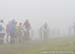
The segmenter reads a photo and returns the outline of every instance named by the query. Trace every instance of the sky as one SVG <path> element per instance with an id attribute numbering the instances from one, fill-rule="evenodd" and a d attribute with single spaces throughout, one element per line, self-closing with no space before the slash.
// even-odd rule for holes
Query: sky
<path id="1" fill-rule="evenodd" d="M 68 30 L 69 26 L 73 26 L 72 25 L 75 20 L 75 0 L 0 0 L 0 18 L 5 20 L 5 22 L 7 22 L 12 19 L 14 18 L 18 21 L 22 21 L 20 22 L 27 20 L 25 19 L 29 19 L 30 23 L 31 23 L 33 28 L 38 29 L 42 24 L 43 26 L 44 22 L 47 22 L 48 23 L 50 28 L 55 29 L 53 28 L 57 29 L 66 30 L 64 31 Z"/>

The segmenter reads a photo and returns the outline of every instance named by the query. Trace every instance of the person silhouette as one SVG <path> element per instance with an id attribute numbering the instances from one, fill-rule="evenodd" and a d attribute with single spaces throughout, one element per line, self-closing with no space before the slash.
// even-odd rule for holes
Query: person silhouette
<path id="1" fill-rule="evenodd" d="M 40 34 L 41 40 L 46 40 L 44 41 L 48 40 L 49 30 L 47 23 L 45 23 L 45 24 L 41 26 L 40 30 Z"/>
<path id="2" fill-rule="evenodd" d="M 16 25 L 17 23 L 14 19 L 10 21 L 7 25 L 7 30 L 6 28 L 7 32 L 7 33 L 10 37 L 10 43 L 13 44 L 17 41 L 15 41 L 16 39 Z"/>
<path id="3" fill-rule="evenodd" d="M 17 31 L 17 41 L 18 43 L 22 43 L 23 41 L 23 27 L 21 22 L 20 22 L 16 29 Z"/>
<path id="4" fill-rule="evenodd" d="M 6 31 L 5 29 L 6 29 L 4 25 L 4 21 L 2 20 L 0 20 L 0 44 L 4 44 L 5 43 L 5 39 L 4 39 L 6 36 L 5 37 Z M 2 40 L 2 41 L 1 42 L 1 40 Z"/>
<path id="5" fill-rule="evenodd" d="M 23 27 L 24 25 L 24 39 L 25 41 L 29 41 L 30 39 L 30 35 L 31 25 L 29 21 L 30 20 L 27 20 L 25 21 Z"/>

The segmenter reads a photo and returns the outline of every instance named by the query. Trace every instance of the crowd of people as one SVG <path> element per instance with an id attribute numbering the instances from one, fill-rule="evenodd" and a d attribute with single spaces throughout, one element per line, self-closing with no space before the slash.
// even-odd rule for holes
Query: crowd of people
<path id="1" fill-rule="evenodd" d="M 24 24 L 20 23 L 19 24 L 18 26 L 16 20 L 12 19 L 14 20 L 9 21 L 6 26 L 2 25 L 4 24 L 4 21 L 2 20 L 0 20 L 0 43 L 4 43 L 2 41 L 6 42 L 5 43 L 9 42 L 7 43 L 11 43 L 24 42 L 21 40 L 29 40 L 29 35 L 31 28 L 31 26 L 28 20 L 25 21 Z"/>
<path id="2" fill-rule="evenodd" d="M 8 43 L 12 44 L 17 43 L 23 43 L 27 41 L 30 41 L 30 33 L 32 28 L 30 23 L 29 20 L 25 20 L 25 22 L 23 23 L 19 22 L 19 25 L 16 20 L 12 19 L 14 20 L 9 21 L 5 27 L 4 25 L 4 21 L 2 20 L 0 20 L 0 44 L 4 43 L 4 44 Z M 48 36 L 48 29 L 49 31 L 48 26 L 46 22 L 44 25 L 40 27 L 40 36 L 41 40 L 45 40 L 43 39 L 47 40 Z"/>

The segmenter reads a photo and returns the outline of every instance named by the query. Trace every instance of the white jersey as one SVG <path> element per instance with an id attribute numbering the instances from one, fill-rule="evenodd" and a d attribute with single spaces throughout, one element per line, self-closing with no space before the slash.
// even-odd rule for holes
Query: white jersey
<path id="1" fill-rule="evenodd" d="M 0 30 L 0 33 L 5 33 L 6 32 L 6 28 L 4 24 L 0 23 L 0 24 L 3 28 L 1 32 Z"/>

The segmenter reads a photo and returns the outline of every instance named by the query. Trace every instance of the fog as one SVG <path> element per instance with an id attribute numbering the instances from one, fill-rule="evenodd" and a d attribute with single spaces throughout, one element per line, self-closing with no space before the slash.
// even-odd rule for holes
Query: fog
<path id="1" fill-rule="evenodd" d="M 0 0 L 0 54 L 67 54 L 65 53 L 70 54 L 74 54 L 75 52 L 75 0 Z"/>
<path id="2" fill-rule="evenodd" d="M 7 22 L 12 19 L 14 18 L 18 21 L 25 21 L 25 19 L 29 19 L 30 23 L 31 22 L 33 30 L 34 29 L 38 29 L 42 24 L 43 26 L 44 22 L 47 22 L 50 28 L 53 29 L 58 29 L 62 31 L 63 32 L 68 32 L 68 28 L 73 25 L 73 22 L 75 22 L 75 0 L 0 0 L 0 18 L 4 19 L 5 22 Z"/>

